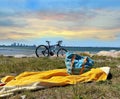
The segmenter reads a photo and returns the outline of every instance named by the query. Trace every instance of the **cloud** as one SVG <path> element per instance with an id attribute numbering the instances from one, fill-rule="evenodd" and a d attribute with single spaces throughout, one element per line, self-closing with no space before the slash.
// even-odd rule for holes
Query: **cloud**
<path id="1" fill-rule="evenodd" d="M 0 39 L 0 40 L 4 40 L 9 39 L 14 40 L 18 40 L 22 39 L 23 40 L 27 40 L 31 38 L 34 38 L 35 37 L 35 33 L 29 33 L 25 32 L 27 33 L 21 32 L 14 32 L 14 29 L 13 31 L 9 30 L 8 29 L 9 32 L 4 31 L 0 32 L 0 36 L 1 34 Z M 11 31 L 11 32 L 10 33 L 10 31 Z M 37 35 L 37 34 L 36 33 L 36 35 Z"/>
<path id="2" fill-rule="evenodd" d="M 1 20 L 0 18 L 0 26 L 3 27 L 23 27 L 27 25 L 25 22 L 21 22 L 20 20 L 15 20 L 7 19 L 3 19 Z"/>
<path id="3" fill-rule="evenodd" d="M 72 30 L 73 27 L 73 31 L 75 29 L 91 28 L 96 29 L 94 28 L 101 29 L 111 29 L 120 27 L 120 16 L 119 12 L 120 10 L 116 10 L 102 9 L 86 9 L 88 10 L 82 9 L 80 9 L 76 11 L 71 11 L 73 10 L 66 12 L 67 11 L 63 12 L 48 12 L 50 11 L 46 12 L 47 11 L 43 12 L 38 12 L 34 13 L 34 14 L 33 18 L 34 16 L 38 21 L 42 20 L 47 22 L 48 21 L 52 21 L 51 24 L 53 25 L 55 24 L 57 26 L 63 27 L 63 26 L 67 28 Z"/>
<path id="4" fill-rule="evenodd" d="M 16 27 L 20 27 L 21 28 L 26 26 L 27 24 L 25 20 L 27 19 L 23 18 L 24 17 L 22 13 L 17 13 L 12 11 L 6 10 L 8 11 L 1 11 L 0 9 L 0 27 L 9 27 L 7 28 Z"/>
<path id="5" fill-rule="evenodd" d="M 114 29 L 120 27 L 120 22 L 119 24 L 120 20 L 120 16 L 119 12 L 120 10 L 115 10 L 105 9 L 102 9 L 98 10 L 94 10 L 95 16 L 89 20 L 87 21 L 86 21 L 85 25 L 91 27 L 93 27 L 101 29 Z"/>
<path id="6" fill-rule="evenodd" d="M 70 38 L 74 37 L 79 39 L 83 38 L 85 39 L 90 38 L 94 39 L 107 40 L 113 40 L 118 38 L 119 37 L 118 35 L 120 32 L 120 28 L 119 30 L 120 24 L 120 17 L 119 10 L 98 9 L 91 9 L 86 11 L 82 9 L 81 9 L 77 12 L 59 12 L 61 13 L 55 12 L 40 12 L 35 14 L 34 13 L 32 17 L 28 16 L 27 21 L 29 25 L 29 28 L 32 28 L 34 31 L 36 28 L 36 31 L 39 35 L 44 36 L 58 36 L 66 38 Z"/>
<path id="7" fill-rule="evenodd" d="M 37 11 L 39 10 L 32 12 L 30 11 L 17 14 L 17 12 L 14 12 L 13 15 L 7 15 L 6 13 L 2 13 L 2 14 L 0 17 L 0 34 L 3 35 L 0 39 L 4 39 L 8 38 L 15 39 L 22 39 L 23 37 L 26 39 L 50 37 L 61 37 L 67 39 L 86 39 L 91 38 L 89 39 L 108 40 L 114 40 L 120 38 L 120 28 L 119 30 L 120 24 L 120 13 L 119 15 L 120 10 L 118 9 L 111 10 L 109 9 L 89 9 L 77 8 L 79 9 L 60 11 L 53 11 Z"/>

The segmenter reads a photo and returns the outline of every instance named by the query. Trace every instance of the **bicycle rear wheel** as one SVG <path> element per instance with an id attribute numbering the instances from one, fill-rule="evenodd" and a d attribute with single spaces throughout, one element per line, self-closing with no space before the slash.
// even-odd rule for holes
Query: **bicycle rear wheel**
<path id="1" fill-rule="evenodd" d="M 40 45 L 36 48 L 35 53 L 37 57 L 43 57 L 45 56 L 48 57 L 49 55 L 49 48 L 48 50 L 47 46 L 43 45 Z"/>
<path id="2" fill-rule="evenodd" d="M 64 58 L 67 51 L 66 49 L 62 48 L 60 49 L 59 49 L 57 53 L 57 57 L 63 57 Z"/>

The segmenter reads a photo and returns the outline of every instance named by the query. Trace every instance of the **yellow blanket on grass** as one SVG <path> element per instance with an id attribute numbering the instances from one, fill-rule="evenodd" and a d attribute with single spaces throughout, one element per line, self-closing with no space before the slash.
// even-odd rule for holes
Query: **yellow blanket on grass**
<path id="1" fill-rule="evenodd" d="M 75 84 L 79 82 L 83 82 L 96 81 L 106 80 L 110 69 L 109 67 L 103 67 L 99 68 L 94 68 L 89 71 L 84 73 L 80 75 L 69 75 L 66 70 L 67 69 L 58 69 L 46 71 L 36 72 L 26 72 L 22 73 L 19 75 L 15 77 L 13 76 L 7 76 L 1 79 L 1 82 L 6 83 L 6 85 L 2 87 L 0 93 L 0 97 L 3 97 L 8 95 L 13 94 L 13 92 L 17 91 L 26 90 L 32 90 L 44 88 L 55 86 L 62 86 L 71 84 Z"/>

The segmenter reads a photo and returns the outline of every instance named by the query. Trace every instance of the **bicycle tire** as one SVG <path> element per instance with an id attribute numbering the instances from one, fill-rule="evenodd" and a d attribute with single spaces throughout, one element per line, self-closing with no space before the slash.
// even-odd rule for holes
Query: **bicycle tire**
<path id="1" fill-rule="evenodd" d="M 35 53 L 37 57 L 41 57 L 45 56 L 48 57 L 49 55 L 49 48 L 48 50 L 47 46 L 43 45 L 40 45 L 36 48 Z"/>
<path id="2" fill-rule="evenodd" d="M 60 48 L 57 52 L 57 57 L 65 57 L 65 55 L 67 51 L 66 49 L 62 48 Z"/>

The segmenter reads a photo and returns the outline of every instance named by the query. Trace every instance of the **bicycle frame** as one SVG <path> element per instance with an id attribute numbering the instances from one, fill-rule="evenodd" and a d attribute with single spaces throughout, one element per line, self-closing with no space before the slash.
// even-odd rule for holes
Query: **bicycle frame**
<path id="1" fill-rule="evenodd" d="M 60 43 L 58 41 L 58 43 L 54 45 L 50 45 L 50 42 L 49 41 L 45 41 L 48 43 L 48 46 L 47 46 L 49 50 L 49 53 L 52 53 L 50 52 L 54 53 L 55 53 L 55 52 L 57 48 L 60 49 L 62 47 Z M 53 49 L 51 48 L 54 47 Z"/>

